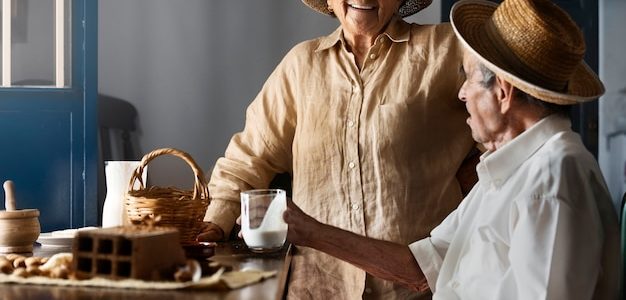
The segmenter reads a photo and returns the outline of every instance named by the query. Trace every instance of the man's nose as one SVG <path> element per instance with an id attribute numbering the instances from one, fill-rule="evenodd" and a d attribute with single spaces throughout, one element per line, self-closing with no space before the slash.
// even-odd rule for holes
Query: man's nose
<path id="1" fill-rule="evenodd" d="M 460 100 L 464 102 L 466 101 L 465 84 L 465 82 L 464 82 L 459 90 L 458 95 L 459 100 Z"/>

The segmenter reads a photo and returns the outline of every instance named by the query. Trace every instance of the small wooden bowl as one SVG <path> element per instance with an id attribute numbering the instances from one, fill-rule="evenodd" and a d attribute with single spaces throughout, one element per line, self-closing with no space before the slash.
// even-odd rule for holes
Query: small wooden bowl
<path id="1" fill-rule="evenodd" d="M 203 260 L 213 256 L 215 252 L 215 248 L 217 244 L 213 242 L 194 242 L 182 244 L 183 249 L 187 258 L 192 259 Z"/>
<path id="2" fill-rule="evenodd" d="M 21 209 L 23 210 L 7 211 L 0 211 L 0 253 L 25 253 L 33 251 L 33 244 L 37 239 L 40 233 L 40 224 L 38 218 L 40 214 L 39 210 L 35 209 Z"/>

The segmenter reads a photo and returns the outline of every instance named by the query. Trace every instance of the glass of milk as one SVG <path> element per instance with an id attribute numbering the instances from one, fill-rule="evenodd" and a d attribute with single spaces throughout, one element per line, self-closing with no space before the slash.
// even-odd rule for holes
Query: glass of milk
<path id="1" fill-rule="evenodd" d="M 283 220 L 282 216 L 286 208 L 286 194 L 285 190 L 279 189 L 257 189 L 241 192 L 241 221 L 242 233 L 245 243 L 251 251 L 258 253 L 265 253 L 277 251 L 281 249 L 286 239 L 288 226 Z"/>

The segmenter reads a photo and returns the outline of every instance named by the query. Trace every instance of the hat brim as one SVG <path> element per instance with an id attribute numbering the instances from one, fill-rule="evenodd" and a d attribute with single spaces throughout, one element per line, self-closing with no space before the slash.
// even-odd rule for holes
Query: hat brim
<path id="1" fill-rule="evenodd" d="M 567 91 L 555 91 L 541 87 L 522 78 L 513 70 L 507 67 L 507 64 L 499 53 L 496 46 L 492 44 L 486 36 L 485 23 L 493 14 L 498 4 L 493 2 L 480 0 L 464 0 L 456 3 L 451 9 L 450 18 L 454 31 L 461 42 L 471 53 L 475 54 L 484 65 L 499 76 L 524 92 L 540 100 L 561 105 L 569 105 L 591 101 L 596 99 L 604 93 L 605 89 L 598 77 L 584 61 L 577 67 L 568 83 Z"/>
<path id="2" fill-rule="evenodd" d="M 420 11 L 429 6 L 432 2 L 432 0 L 406 0 L 399 8 L 398 13 L 402 18 L 407 17 L 412 15 Z M 302 0 L 302 2 L 311 8 L 321 13 L 328 15 L 334 15 L 328 8 L 326 0 Z"/>

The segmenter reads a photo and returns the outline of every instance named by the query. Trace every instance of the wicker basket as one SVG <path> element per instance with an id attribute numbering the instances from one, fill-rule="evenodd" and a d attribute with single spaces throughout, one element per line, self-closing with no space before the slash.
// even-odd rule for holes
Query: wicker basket
<path id="1" fill-rule="evenodd" d="M 175 227 L 179 230 L 181 243 L 185 244 L 193 242 L 202 229 L 202 224 L 209 201 L 208 187 L 203 172 L 189 154 L 173 148 L 162 148 L 153 151 L 145 155 L 131 177 L 126 200 L 126 207 L 130 223 L 140 223 L 149 218 L 157 219 L 159 226 Z M 193 190 L 182 190 L 172 187 L 165 188 L 153 186 L 144 188 L 144 184 L 142 178 L 143 170 L 147 164 L 155 158 L 167 154 L 171 154 L 184 160 L 192 169 L 195 175 L 195 182 Z M 138 189 L 135 189 L 135 182 L 139 182 Z"/>

